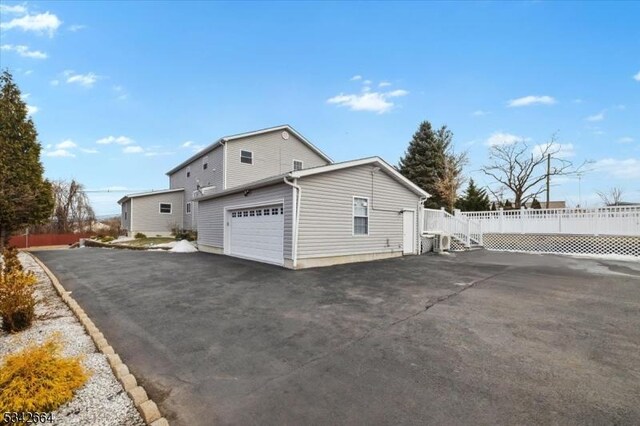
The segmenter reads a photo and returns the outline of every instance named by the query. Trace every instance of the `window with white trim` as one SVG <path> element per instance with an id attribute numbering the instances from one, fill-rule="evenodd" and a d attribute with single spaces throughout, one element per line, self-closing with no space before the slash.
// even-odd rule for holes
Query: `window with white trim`
<path id="1" fill-rule="evenodd" d="M 172 204 L 170 203 L 159 203 L 159 212 L 162 214 L 171 214 L 172 212 Z"/>
<path id="2" fill-rule="evenodd" d="M 293 171 L 303 170 L 303 161 L 297 160 L 293 160 Z"/>
<path id="3" fill-rule="evenodd" d="M 253 164 L 252 152 L 251 151 L 241 150 L 240 153 L 240 162 L 242 163 L 249 164 Z"/>
<path id="4" fill-rule="evenodd" d="M 368 198 L 362 197 L 353 197 L 353 235 L 368 235 L 369 231 L 368 221 L 369 217 Z"/>
<path id="5" fill-rule="evenodd" d="M 208 156 L 204 156 L 202 162 L 203 160 L 202 168 L 203 166 L 203 170 L 206 170 L 208 167 Z"/>
<path id="6" fill-rule="evenodd" d="M 191 202 L 187 202 L 186 205 L 186 212 L 187 214 L 191 214 Z"/>
<path id="7" fill-rule="evenodd" d="M 186 177 L 189 178 L 191 174 L 191 170 L 189 165 L 186 169 Z"/>

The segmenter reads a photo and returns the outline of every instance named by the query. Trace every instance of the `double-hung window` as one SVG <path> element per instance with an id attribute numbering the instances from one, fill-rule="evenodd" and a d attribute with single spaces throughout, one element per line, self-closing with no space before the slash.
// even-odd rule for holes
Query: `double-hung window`
<path id="1" fill-rule="evenodd" d="M 204 156 L 206 157 L 203 157 L 202 164 L 203 170 L 206 170 L 208 167 L 208 161 L 209 157 L 208 156 Z"/>
<path id="2" fill-rule="evenodd" d="M 159 212 L 162 214 L 171 214 L 172 212 L 172 204 L 170 203 L 160 203 L 159 206 Z"/>
<path id="3" fill-rule="evenodd" d="M 369 231 L 369 211 L 368 198 L 362 197 L 353 197 L 353 235 L 368 235 Z"/>
<path id="4" fill-rule="evenodd" d="M 253 164 L 252 152 L 250 151 L 245 150 L 241 150 L 240 155 L 240 162 L 242 163 L 249 164 Z"/>
<path id="5" fill-rule="evenodd" d="M 191 202 L 187 202 L 186 205 L 186 212 L 187 214 L 191 214 Z"/>

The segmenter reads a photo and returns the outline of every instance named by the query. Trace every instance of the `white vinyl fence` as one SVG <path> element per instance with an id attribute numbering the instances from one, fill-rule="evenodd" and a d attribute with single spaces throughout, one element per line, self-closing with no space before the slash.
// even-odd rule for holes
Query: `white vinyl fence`
<path id="1" fill-rule="evenodd" d="M 460 217 L 452 215 L 444 210 L 424 209 L 424 216 L 423 233 L 445 234 L 449 235 L 456 239 L 467 247 L 471 247 L 472 244 L 483 245 L 483 239 L 481 226 L 478 221 L 465 217 Z"/>
<path id="2" fill-rule="evenodd" d="M 640 206 L 626 206 L 624 207 L 609 207 L 588 209 L 582 208 L 550 209 L 533 209 L 486 211 L 478 212 L 462 212 L 456 211 L 456 217 L 479 223 L 482 233 L 515 234 L 559 234 L 582 235 L 593 235 L 640 236 Z"/>

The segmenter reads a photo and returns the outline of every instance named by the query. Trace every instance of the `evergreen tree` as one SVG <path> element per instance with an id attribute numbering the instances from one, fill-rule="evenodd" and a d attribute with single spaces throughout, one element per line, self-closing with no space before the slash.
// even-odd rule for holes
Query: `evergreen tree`
<path id="1" fill-rule="evenodd" d="M 5 70 L 0 77 L 0 247 L 6 245 L 12 233 L 25 226 L 41 223 L 50 217 L 53 206 L 53 197 L 50 183 L 43 179 L 43 167 L 40 161 L 41 146 L 37 140 L 37 133 L 33 121 L 28 117 L 26 105 L 21 98 L 21 94 L 10 73 Z"/>
<path id="2" fill-rule="evenodd" d="M 536 199 L 538 198 L 534 197 L 531 203 L 531 208 L 534 209 L 541 209 L 541 203 Z"/>
<path id="3" fill-rule="evenodd" d="M 404 156 L 400 159 L 398 168 L 400 173 L 431 195 L 425 203 L 425 207 L 432 208 L 447 206 L 436 187 L 438 181 L 445 178 L 446 164 L 446 157 L 451 147 L 453 133 L 444 126 L 434 131 L 430 122 L 424 120 L 415 133 Z"/>
<path id="4" fill-rule="evenodd" d="M 514 208 L 513 207 L 513 206 L 510 200 L 507 199 L 504 204 L 504 208 L 505 210 L 510 209 Z"/>
<path id="5" fill-rule="evenodd" d="M 488 211 L 491 207 L 490 201 L 485 189 L 480 189 L 476 186 L 474 181 L 471 178 L 465 192 L 464 197 L 460 198 L 456 204 L 456 207 L 463 211 Z M 495 202 L 492 207 L 495 209 Z"/>

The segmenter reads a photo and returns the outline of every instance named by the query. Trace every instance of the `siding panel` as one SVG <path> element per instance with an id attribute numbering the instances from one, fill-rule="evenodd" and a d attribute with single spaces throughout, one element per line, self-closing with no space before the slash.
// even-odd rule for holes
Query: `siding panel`
<path id="1" fill-rule="evenodd" d="M 186 214 L 186 203 L 192 201 L 193 197 L 193 193 L 196 189 L 198 179 L 202 187 L 215 186 L 215 191 L 221 191 L 223 187 L 224 172 L 223 171 L 223 150 L 221 146 L 207 153 L 204 153 L 188 165 L 182 168 L 170 175 L 170 189 L 179 188 L 185 188 L 184 202 L 182 206 L 183 216 L 182 227 L 186 229 L 193 229 L 194 225 L 193 217 L 194 207 L 192 202 L 192 214 Z M 208 155 L 208 167 L 205 171 L 203 168 L 203 158 Z M 186 177 L 186 170 L 189 166 L 191 173 L 189 178 Z"/>
<path id="2" fill-rule="evenodd" d="M 183 212 L 182 208 L 184 197 L 182 192 L 176 192 L 132 198 L 131 211 L 133 211 L 133 222 L 131 232 L 134 233 L 141 232 L 152 236 L 158 233 L 165 233 L 169 232 L 177 225 L 183 223 Z M 172 214 L 159 214 L 159 203 L 172 203 Z"/>
<path id="3" fill-rule="evenodd" d="M 130 199 L 125 202 L 122 203 L 121 208 L 121 228 L 125 230 L 130 230 L 131 220 L 131 201 Z M 126 218 L 125 220 L 125 212 L 127 213 Z"/>
<path id="4" fill-rule="evenodd" d="M 299 225 L 298 250 L 298 259 L 355 254 L 401 252 L 403 241 L 403 221 L 400 209 L 416 209 L 420 198 L 382 170 L 378 170 L 372 177 L 372 166 L 367 165 L 301 178 L 298 183 L 302 190 Z M 352 235 L 353 229 L 352 205 L 354 196 L 369 197 L 369 236 Z"/>
<path id="5" fill-rule="evenodd" d="M 246 204 L 265 203 L 274 200 L 284 199 L 284 255 L 285 259 L 291 259 L 292 233 L 292 187 L 283 183 L 253 190 L 246 196 L 242 193 L 233 194 L 223 197 L 199 202 L 198 211 L 198 243 L 219 248 L 224 248 L 224 220 L 223 216 L 224 208 L 228 206 L 236 206 Z"/>
<path id="6" fill-rule="evenodd" d="M 250 182 L 285 173 L 293 170 L 293 159 L 303 161 L 303 169 L 330 164 L 291 133 L 286 141 L 281 136 L 282 130 L 272 132 L 227 142 L 227 176 L 226 189 L 246 184 Z M 240 162 L 240 150 L 247 150 L 253 152 L 253 164 L 245 164 Z"/>

